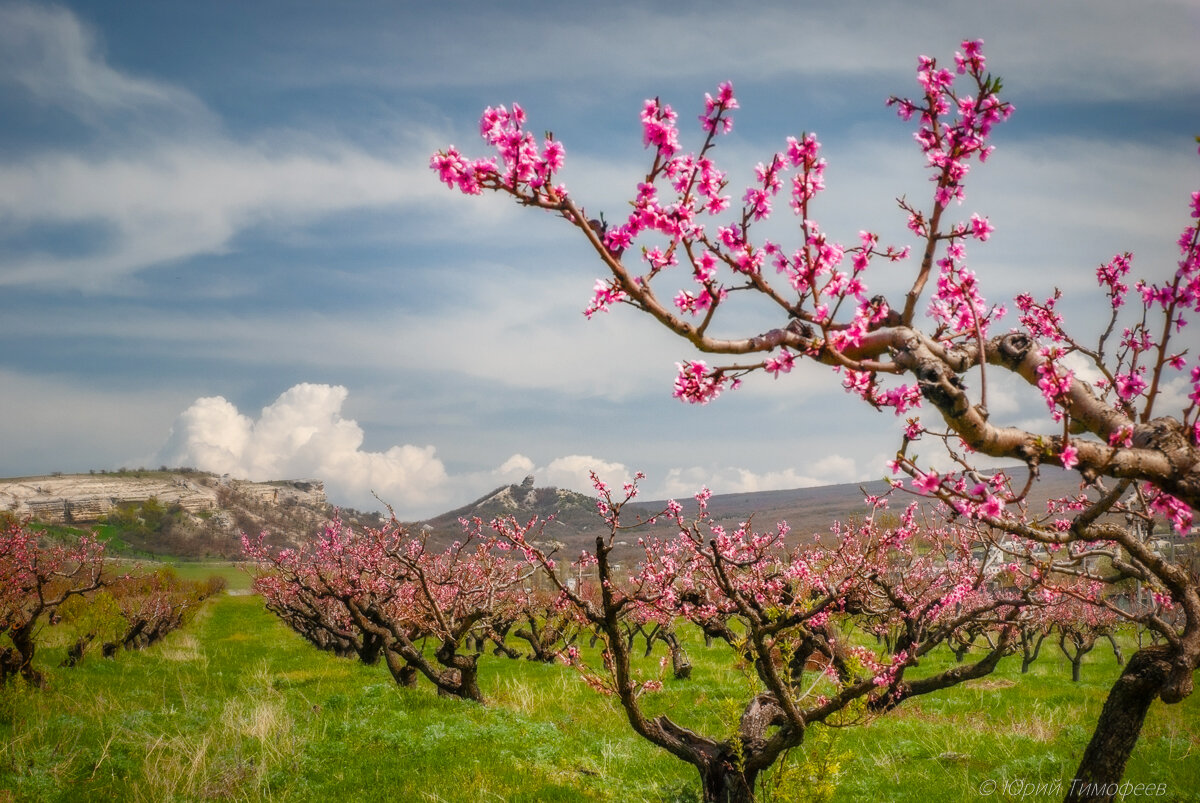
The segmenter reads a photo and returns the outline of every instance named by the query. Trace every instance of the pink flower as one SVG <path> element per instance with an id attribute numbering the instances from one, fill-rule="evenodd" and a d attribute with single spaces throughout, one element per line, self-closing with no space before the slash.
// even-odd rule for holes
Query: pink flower
<path id="1" fill-rule="evenodd" d="M 1068 444 L 1061 450 L 1060 457 L 1062 463 L 1062 467 L 1069 470 L 1078 464 L 1078 453 L 1076 448 L 1072 445 Z"/>
<path id="2" fill-rule="evenodd" d="M 913 487 L 922 493 L 927 495 L 931 495 L 937 492 L 941 484 L 941 479 L 935 470 L 927 473 L 919 473 L 917 477 L 913 480 Z"/>
<path id="3" fill-rule="evenodd" d="M 786 373 L 790 372 L 794 364 L 794 355 L 785 348 L 780 350 L 780 352 L 766 361 L 763 368 L 777 378 L 782 373 Z"/>
<path id="4" fill-rule="evenodd" d="M 1132 447 L 1133 443 L 1133 426 L 1124 426 L 1110 433 L 1108 437 L 1108 442 L 1110 446 L 1117 446 Z"/>
<path id="5" fill-rule="evenodd" d="M 994 230 L 994 228 L 990 223 L 987 218 L 983 218 L 976 214 L 972 214 L 970 221 L 972 226 L 973 236 L 980 241 L 987 241 Z"/>
<path id="6" fill-rule="evenodd" d="M 1118 394 L 1122 400 L 1129 401 L 1142 392 L 1146 387 L 1146 382 L 1140 373 L 1130 373 L 1126 374 L 1117 374 L 1114 378 Z"/>
<path id="7" fill-rule="evenodd" d="M 610 307 L 614 303 L 618 303 L 628 297 L 615 280 L 605 281 L 597 278 L 594 288 L 594 294 L 592 300 L 584 311 L 585 316 L 590 319 L 596 312 L 608 312 Z"/>
<path id="8" fill-rule="evenodd" d="M 674 397 L 695 404 L 706 404 L 719 396 L 728 380 L 720 371 L 710 372 L 705 361 L 698 360 L 685 363 L 676 363 L 679 371 L 674 384 Z"/>
<path id="9" fill-rule="evenodd" d="M 677 116 L 670 106 L 662 104 L 656 99 L 646 99 L 641 117 L 643 125 L 643 139 L 645 147 L 655 147 L 665 158 L 673 155 L 679 150 L 678 131 L 675 125 Z"/>
<path id="10" fill-rule="evenodd" d="M 980 514 L 992 518 L 999 518 L 1004 510 L 1004 505 L 999 498 L 991 494 L 988 494 L 984 503 L 980 506 L 979 510 Z"/>

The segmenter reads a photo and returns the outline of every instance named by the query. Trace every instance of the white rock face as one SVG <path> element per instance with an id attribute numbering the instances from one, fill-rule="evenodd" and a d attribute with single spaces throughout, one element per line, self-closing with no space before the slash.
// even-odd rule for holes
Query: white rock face
<path id="1" fill-rule="evenodd" d="M 89 523 L 97 521 L 122 504 L 144 502 L 153 497 L 165 506 L 177 504 L 191 513 L 218 509 L 219 490 L 225 486 L 263 503 L 287 504 L 292 502 L 324 504 L 326 500 L 322 482 L 315 480 L 256 483 L 197 473 L 149 472 L 144 476 L 108 474 L 45 476 L 0 480 L 0 508 L 20 517 L 32 517 L 44 523 Z"/>

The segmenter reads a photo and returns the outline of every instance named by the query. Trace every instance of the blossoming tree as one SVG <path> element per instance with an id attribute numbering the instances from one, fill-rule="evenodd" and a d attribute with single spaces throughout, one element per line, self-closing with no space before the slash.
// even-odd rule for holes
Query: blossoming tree
<path id="1" fill-rule="evenodd" d="M 868 229 L 847 245 L 826 234 L 815 218 L 826 167 L 815 135 L 787 139 L 786 147 L 756 166 L 756 179 L 734 202 L 727 175 L 712 158 L 719 139 L 730 132 L 737 101 L 729 83 L 705 99 L 696 151 L 683 149 L 676 111 L 658 99 L 647 100 L 640 115 L 651 165 L 633 193 L 631 213 L 613 221 L 589 214 L 556 178 L 566 150 L 551 134 L 535 138 L 521 106 L 487 108 L 480 133 L 496 154 L 475 160 L 448 146 L 430 160 L 441 181 L 469 195 L 494 191 L 557 215 L 576 229 L 607 270 L 585 311 L 588 316 L 621 304 L 644 312 L 700 351 L 721 356 L 717 365 L 693 358 L 680 363 L 674 394 L 684 401 L 706 404 L 754 373 L 787 374 L 799 359 L 828 366 L 845 389 L 872 407 L 908 417 L 892 471 L 915 492 L 940 498 L 963 516 L 992 529 L 1023 572 L 1093 580 L 1112 586 L 1129 579 L 1152 590 L 1156 605 L 1135 615 L 1163 641 L 1137 651 L 1113 687 L 1068 795 L 1078 800 L 1111 798 L 1153 699 L 1175 704 L 1189 695 L 1200 659 L 1200 590 L 1194 577 L 1156 551 L 1139 529 L 1124 527 L 1120 517 L 1167 517 L 1180 533 L 1187 533 L 1200 500 L 1200 363 L 1177 342 L 1200 308 L 1200 231 L 1193 222 L 1179 236 L 1179 268 L 1168 281 L 1131 283 L 1132 256 L 1121 253 L 1096 270 L 1104 329 L 1094 344 L 1070 333 L 1057 307 L 1062 295 L 1016 297 L 1016 327 L 999 330 L 1005 307 L 989 302 L 967 259 L 967 244 L 987 241 L 994 229 L 985 215 L 958 215 L 970 169 L 991 155 L 990 135 L 1013 111 L 985 66 L 981 41 L 966 41 L 950 69 L 923 55 L 918 64 L 919 96 L 888 100 L 902 119 L 916 123 L 916 140 L 930 172 L 931 196 L 926 207 L 902 198 L 897 202 L 915 242 L 902 247 L 885 245 Z M 1078 472 L 1082 491 L 1044 511 L 1027 504 L 1028 483 L 978 475 L 977 454 L 1024 463 L 1033 482 L 1043 464 Z M 1041 393 L 1053 435 L 995 419 L 987 404 L 987 380 L 998 372 Z M 763 328 L 734 338 L 717 333 L 734 296 L 761 301 Z M 791 248 L 760 234 L 782 193 L 796 216 L 799 237 Z M 870 293 L 873 271 L 879 263 L 911 265 L 911 285 L 897 298 Z M 940 471 L 909 453 L 917 439 L 941 443 L 956 470 Z M 1186 397 L 1180 409 L 1164 410 L 1168 387 L 1183 385 Z M 1119 617 L 1132 617 L 1113 597 L 1096 599 Z M 1192 194 L 1191 217 L 1200 217 L 1200 193 Z"/>
<path id="2" fill-rule="evenodd" d="M 48 618 L 67 600 L 98 588 L 103 581 L 103 545 L 87 536 L 70 545 L 42 543 L 44 534 L 35 531 L 24 523 L 6 517 L 0 530 L 0 661 L 0 684 L 17 673 L 34 685 L 42 686 L 45 681 L 43 674 L 33 664 L 38 630 L 47 624 Z"/>
<path id="3" fill-rule="evenodd" d="M 521 565 L 496 548 L 495 538 L 486 537 L 479 522 L 460 540 L 440 552 L 429 548 L 425 538 L 412 536 L 394 518 L 383 527 L 355 529 L 338 521 L 332 522 L 312 545 L 274 552 L 260 539 L 243 538 L 243 551 L 260 566 L 255 586 L 264 596 L 269 607 L 316 645 L 344 654 L 357 653 L 366 663 L 374 663 L 381 654 L 397 683 L 411 686 L 420 674 L 434 684 L 440 694 L 483 702 L 478 682 L 478 660 L 495 621 L 509 621 L 523 594 Z"/>
<path id="4" fill-rule="evenodd" d="M 642 538 L 643 557 L 631 574 L 622 573 L 611 557 L 618 535 L 656 521 L 621 522 L 621 510 L 638 492 L 635 483 L 616 494 L 594 477 L 606 533 L 597 537 L 594 551 L 583 553 L 568 575 L 586 567 L 595 571 L 600 593 L 591 595 L 558 572 L 554 559 L 537 545 L 538 524 L 496 519 L 491 526 L 544 572 L 583 625 L 595 629 L 603 643 L 599 666 L 588 665 L 579 649 L 569 648 L 568 657 L 594 688 L 616 696 L 632 728 L 644 738 L 697 768 L 705 801 L 754 801 L 757 778 L 788 750 L 802 744 L 809 727 L 867 721 L 915 696 L 935 692 L 991 672 L 1016 641 L 1016 622 L 1026 606 L 1038 606 L 1042 584 L 1005 566 L 978 558 L 994 548 L 972 521 L 960 526 L 921 527 L 913 503 L 890 529 L 876 524 L 874 512 L 857 525 L 835 524 L 836 545 L 788 546 L 786 523 L 761 534 L 745 523 L 730 532 L 707 515 L 708 491 L 697 494 L 699 516 L 689 521 L 674 501 L 659 516 L 678 532 L 673 538 Z M 659 677 L 639 674 L 627 623 L 631 621 L 671 627 L 684 620 L 729 649 L 733 665 L 744 667 L 750 682 L 737 723 L 724 732 L 702 735 L 687 724 L 688 713 L 650 716 L 642 697 L 663 687 Z M 917 668 L 922 658 L 966 627 L 992 635 L 992 646 L 974 662 L 931 673 Z M 881 647 L 869 649 L 867 635 L 889 632 Z M 876 499 L 876 509 L 886 507 L 887 499 Z"/>

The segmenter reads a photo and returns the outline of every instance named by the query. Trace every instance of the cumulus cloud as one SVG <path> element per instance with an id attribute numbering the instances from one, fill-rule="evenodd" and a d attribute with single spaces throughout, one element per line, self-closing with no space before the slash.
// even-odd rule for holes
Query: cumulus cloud
<path id="1" fill-rule="evenodd" d="M 544 469 L 546 484 L 593 495 L 594 490 L 590 476 L 592 471 L 610 487 L 617 488 L 633 479 L 633 473 L 623 464 L 583 455 L 571 455 L 554 459 Z"/>
<path id="2" fill-rule="evenodd" d="M 539 485 L 592 493 L 589 471 L 596 471 L 606 482 L 618 486 L 632 478 L 632 472 L 623 464 L 585 455 L 555 457 L 543 466 L 521 453 L 514 454 L 494 469 L 450 475 L 432 445 L 398 445 L 381 452 L 363 449 L 364 433 L 357 422 L 342 415 L 349 391 L 343 386 L 305 383 L 292 386 L 253 418 L 239 411 L 236 406 L 221 396 L 199 398 L 177 417 L 167 441 L 153 461 L 174 466 L 187 466 L 255 481 L 314 478 L 322 480 L 332 503 L 366 509 L 379 509 L 381 500 L 393 506 L 401 517 L 410 519 L 430 516 L 467 502 L 496 487 L 534 475 Z"/>
<path id="3" fill-rule="evenodd" d="M 204 470 L 255 480 L 315 477 L 324 481 L 331 501 L 370 510 L 380 507 L 373 494 L 402 510 L 416 509 L 432 513 L 428 506 L 448 501 L 447 473 L 433 446 L 399 445 L 382 452 L 362 450 L 364 432 L 355 421 L 343 417 L 340 411 L 349 393 L 345 387 L 317 384 L 299 384 L 286 391 L 262 410 L 257 421 L 239 412 L 235 406 L 221 396 L 200 398 L 179 416 L 157 460 L 170 465 L 189 465 Z"/>
<path id="4" fill-rule="evenodd" d="M 200 397 L 177 417 L 167 441 L 153 462 L 199 469 L 257 481 L 313 478 L 322 480 L 332 503 L 367 509 L 378 509 L 381 501 L 393 505 L 400 516 L 411 519 L 430 516 L 467 502 L 496 487 L 534 475 L 537 484 L 593 494 L 591 471 L 615 489 L 632 480 L 635 473 L 624 463 L 591 455 L 570 454 L 539 462 L 518 452 L 491 470 L 450 474 L 432 445 L 396 445 L 384 451 L 365 451 L 363 428 L 341 413 L 349 392 L 342 386 L 304 383 L 293 386 L 260 411 L 257 419 L 245 414 L 223 396 Z M 792 468 L 758 473 L 739 467 L 704 467 L 676 468 L 643 484 L 643 497 L 690 496 L 703 485 L 723 493 L 748 492 L 803 487 L 862 479 L 853 458 L 831 454 L 805 467 L 805 473 Z"/>

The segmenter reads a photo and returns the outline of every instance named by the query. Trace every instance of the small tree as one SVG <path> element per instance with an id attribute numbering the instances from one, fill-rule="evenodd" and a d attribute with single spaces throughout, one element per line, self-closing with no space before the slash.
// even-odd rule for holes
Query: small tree
<path id="1" fill-rule="evenodd" d="M 477 521 L 461 540 L 442 551 L 429 550 L 426 537 L 414 537 L 393 518 L 382 528 L 353 529 L 339 521 L 332 522 L 312 546 L 272 553 L 260 538 L 254 542 L 243 536 L 244 551 L 261 566 L 256 585 L 268 599 L 268 604 L 320 646 L 328 646 L 343 653 L 352 650 L 371 663 L 381 653 L 397 683 L 411 686 L 419 673 L 433 683 L 440 694 L 484 702 L 478 683 L 478 665 L 483 643 L 493 634 L 493 621 L 510 618 L 520 592 L 520 565 L 496 548 L 496 539 L 484 536 Z M 424 647 L 432 641 L 432 656 Z"/>
<path id="2" fill-rule="evenodd" d="M 7 517 L 0 532 L 0 638 L 9 643 L 0 650 L 0 683 L 18 673 L 33 685 L 42 686 L 45 682 L 44 675 L 33 666 L 38 631 L 65 601 L 99 587 L 102 583 L 103 545 L 84 536 L 70 544 L 46 544 L 43 534 L 33 531 L 27 524 Z"/>
<path id="3" fill-rule="evenodd" d="M 496 155 L 472 160 L 450 146 L 430 160 L 442 181 L 469 195 L 491 190 L 556 214 L 575 228 L 607 270 L 585 312 L 589 316 L 621 303 L 645 313 L 699 350 L 729 359 L 716 366 L 694 359 L 679 363 L 674 395 L 691 403 L 708 403 L 752 373 L 787 374 L 798 359 L 829 366 L 844 387 L 871 407 L 906 415 L 928 405 L 929 418 L 909 417 L 892 469 L 921 493 L 942 498 L 962 515 L 1011 534 L 1026 566 L 1110 584 L 1138 581 L 1153 591 L 1157 605 L 1137 620 L 1160 635 L 1164 643 L 1142 648 L 1130 659 L 1109 697 L 1068 794 L 1072 800 L 1112 798 L 1152 700 L 1176 703 L 1190 695 L 1200 658 L 1200 590 L 1195 577 L 1157 552 L 1149 541 L 1120 524 L 1120 516 L 1164 516 L 1186 534 L 1200 500 L 1200 367 L 1174 339 L 1200 309 L 1200 228 L 1189 224 L 1178 239 L 1180 262 L 1170 281 L 1130 283 L 1131 255 L 1121 253 L 1095 270 L 1101 293 L 1098 315 L 1107 324 L 1094 345 L 1070 333 L 1057 307 L 1059 290 L 1042 300 L 1026 293 L 1015 298 L 1018 328 L 994 334 L 1005 307 L 989 303 L 966 258 L 969 241 L 986 242 L 994 227 L 979 213 L 955 219 L 951 204 L 962 204 L 969 170 L 994 152 L 988 138 L 1013 109 L 999 97 L 1001 82 L 986 71 L 981 41 L 965 41 L 950 70 L 924 55 L 918 60 L 919 97 L 888 100 L 904 120 L 917 123 L 916 141 L 931 172 L 932 198 L 925 208 L 902 197 L 897 201 L 915 241 L 910 247 L 884 246 L 868 228 L 847 246 L 827 235 L 816 222 L 816 200 L 824 186 L 824 161 L 815 135 L 787 139 L 786 147 L 756 167 L 756 180 L 735 202 L 712 155 L 719 138 L 730 132 L 737 101 L 729 83 L 705 98 L 699 150 L 683 151 L 675 110 L 658 99 L 646 101 L 641 114 L 644 143 L 653 156 L 627 215 L 612 221 L 590 214 L 555 178 L 566 154 L 550 133 L 540 140 L 525 130 L 526 112 L 519 106 L 486 109 L 480 131 Z M 980 480 L 976 454 L 1024 462 L 1035 480 L 1042 464 L 1076 471 L 1085 487 L 1079 497 L 1051 512 L 1032 511 L 1025 502 L 1028 487 Z M 998 372 L 1041 393 L 1053 435 L 999 420 L 988 407 L 987 383 Z M 715 334 L 732 297 L 759 302 L 765 326 L 739 337 Z M 759 234 L 785 187 L 798 222 L 798 243 L 791 249 Z M 890 299 L 867 289 L 876 264 L 910 262 L 912 281 L 904 295 Z M 939 443 L 959 470 L 946 474 L 908 454 L 917 439 Z M 1162 411 L 1172 386 L 1184 389 L 1181 410 Z M 1191 216 L 1200 218 L 1200 192 L 1191 195 Z"/>
<path id="4" fill-rule="evenodd" d="M 1083 594 L 1069 596 L 1052 608 L 1053 626 L 1058 634 L 1059 649 L 1071 663 L 1072 681 L 1077 682 L 1081 679 L 1082 663 L 1084 656 L 1091 652 L 1100 638 L 1111 637 L 1119 620 L 1113 611 L 1102 605 L 1098 605 Z M 1103 588 L 1096 584 L 1087 591 L 1092 594 L 1100 594 Z"/>
<path id="5" fill-rule="evenodd" d="M 878 528 L 870 516 L 857 526 L 835 525 L 836 547 L 789 548 L 786 524 L 766 533 L 753 532 L 748 523 L 728 532 L 707 514 L 707 491 L 698 494 L 699 516 L 686 522 L 680 506 L 673 502 L 659 515 L 678 529 L 676 538 L 642 538 L 643 559 L 628 578 L 621 576 L 610 557 L 619 533 L 648 523 L 621 524 L 621 510 L 637 493 L 632 483 L 618 496 L 593 476 L 607 533 L 596 538 L 595 551 L 582 554 L 574 567 L 595 567 L 600 591 L 593 597 L 560 577 L 554 559 L 535 544 L 536 524 L 497 519 L 492 526 L 539 567 L 582 623 L 597 630 L 603 643 L 601 667 L 588 666 L 573 646 L 567 654 L 594 688 L 616 695 L 634 732 L 698 769 L 705 801 L 751 801 L 757 778 L 787 751 L 801 744 L 813 723 L 845 725 L 887 712 L 910 697 L 931 693 L 989 673 L 1012 646 L 1021 609 L 1035 603 L 1039 584 L 1018 576 L 998 583 L 997 572 L 987 573 L 974 553 L 990 549 L 988 539 L 973 526 L 919 527 L 914 504 L 905 511 L 896 529 Z M 661 688 L 661 680 L 638 675 L 628 623 L 655 623 L 668 628 L 685 620 L 728 647 L 734 664 L 746 667 L 753 687 L 731 732 L 703 736 L 666 715 L 651 717 L 644 712 L 642 696 Z M 994 634 L 994 646 L 975 662 L 912 678 L 909 673 L 929 653 L 967 625 Z M 872 650 L 863 644 L 882 627 L 896 633 L 888 646 Z"/>

